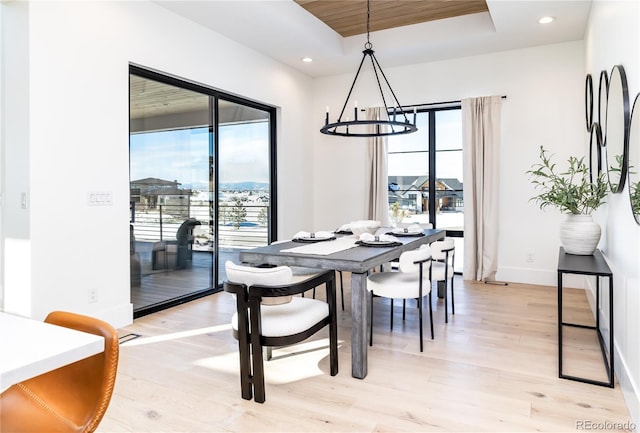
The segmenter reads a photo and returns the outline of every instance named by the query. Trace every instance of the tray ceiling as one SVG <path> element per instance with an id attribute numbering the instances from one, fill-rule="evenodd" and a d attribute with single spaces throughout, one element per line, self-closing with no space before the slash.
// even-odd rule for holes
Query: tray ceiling
<path id="1" fill-rule="evenodd" d="M 384 68 L 463 57 L 571 41 L 583 40 L 592 0 L 371 0 L 371 42 Z M 347 73 L 352 74 L 366 39 L 366 0 L 219 0 L 213 1 L 191 0 L 155 0 L 156 4 L 200 24 L 241 44 L 313 77 Z M 544 15 L 554 16 L 556 20 L 552 25 L 542 26 L 536 22 Z M 302 57 L 314 58 L 312 63 L 302 63 Z M 355 32 L 352 36 L 343 36 L 342 33 Z"/>
<path id="2" fill-rule="evenodd" d="M 486 0 L 374 0 L 370 2 L 370 28 L 371 32 L 426 22 L 488 11 Z M 336 1 L 332 0 L 293 0 L 310 13 L 325 23 L 343 37 L 347 37 L 366 33 L 367 0 Z"/>

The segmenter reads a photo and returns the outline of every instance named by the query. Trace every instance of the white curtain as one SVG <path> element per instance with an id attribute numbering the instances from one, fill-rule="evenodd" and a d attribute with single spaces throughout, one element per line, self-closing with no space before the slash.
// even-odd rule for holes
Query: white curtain
<path id="1" fill-rule="evenodd" d="M 391 227 L 391 222 L 389 217 L 388 204 L 388 179 L 387 156 L 387 138 L 384 136 L 380 137 L 371 137 L 367 138 L 367 177 L 366 181 L 369 186 L 369 191 L 366 206 L 368 219 L 379 221 L 383 227 Z M 366 110 L 367 119 L 380 119 L 383 112 L 383 107 L 373 107 Z M 371 128 L 373 132 L 373 125 Z"/>
<path id="2" fill-rule="evenodd" d="M 498 96 L 462 99 L 462 108 L 464 201 L 464 258 L 463 279 L 494 282 L 498 261 L 498 228 L 499 160 L 502 98 Z"/>

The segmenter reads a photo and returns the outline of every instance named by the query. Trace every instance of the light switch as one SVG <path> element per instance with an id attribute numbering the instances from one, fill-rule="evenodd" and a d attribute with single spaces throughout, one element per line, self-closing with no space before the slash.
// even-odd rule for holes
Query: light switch
<path id="1" fill-rule="evenodd" d="M 89 191 L 88 194 L 88 206 L 109 206 L 113 205 L 113 193 L 109 191 Z"/>

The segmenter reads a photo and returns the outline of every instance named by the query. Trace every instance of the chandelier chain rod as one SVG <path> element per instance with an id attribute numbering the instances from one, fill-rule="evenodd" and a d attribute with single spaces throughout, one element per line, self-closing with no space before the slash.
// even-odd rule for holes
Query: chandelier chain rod
<path id="1" fill-rule="evenodd" d="M 376 79 L 381 96 L 383 103 L 383 107 L 387 107 L 386 99 L 381 85 L 378 73 L 376 69 L 376 63 L 378 62 L 374 62 L 374 57 L 373 53 L 370 54 L 372 66 Z M 392 131 L 393 130 L 393 126 L 391 126 Z M 387 118 L 389 117 L 387 112 Z M 387 84 L 388 86 L 388 81 Z"/>
<path id="2" fill-rule="evenodd" d="M 396 105 L 401 111 L 404 117 L 406 122 L 409 122 L 405 112 L 402 107 L 399 101 L 390 85 L 388 80 L 377 59 L 373 53 L 371 54 L 372 60 L 378 68 L 387 85 L 387 86 L 395 101 Z M 384 106 L 387 107 L 387 105 L 383 95 L 382 95 Z M 395 105 L 394 107 L 394 114 L 395 112 Z M 380 87 L 380 89 L 382 94 L 382 90 Z M 376 75 L 377 78 L 377 72 Z M 375 71 L 375 66 L 374 69 Z"/>
<path id="3" fill-rule="evenodd" d="M 370 0 L 367 0 L 367 19 L 366 23 L 367 37 L 367 42 L 366 46 L 367 48 L 371 48 L 370 39 Z"/>
<path id="4" fill-rule="evenodd" d="M 357 71 L 345 101 L 339 116 L 338 118 L 338 122 L 340 122 L 341 121 L 349 99 L 355 86 L 357 80 L 365 59 L 367 54 L 365 53 L 364 53 Z"/>

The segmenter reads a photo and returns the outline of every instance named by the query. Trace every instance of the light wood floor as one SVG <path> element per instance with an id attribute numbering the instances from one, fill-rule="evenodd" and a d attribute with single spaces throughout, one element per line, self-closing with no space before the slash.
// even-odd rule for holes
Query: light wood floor
<path id="1" fill-rule="evenodd" d="M 434 300 L 435 340 L 425 339 L 424 353 L 419 352 L 415 308 L 409 309 L 403 326 L 400 307 L 396 307 L 393 333 L 389 331 L 389 304 L 380 298 L 375 300 L 374 345 L 369 351 L 369 375 L 363 380 L 351 378 L 350 353 L 350 294 L 347 286 L 345 296 L 347 310 L 339 313 L 340 371 L 334 378 L 329 375 L 327 332 L 323 329 L 312 342 L 295 348 L 275 350 L 273 360 L 266 363 L 266 403 L 260 404 L 240 398 L 237 345 L 228 326 L 234 307 L 229 294 L 220 293 L 136 320 L 131 326 L 121 330 L 121 335 L 136 333 L 142 336 L 122 345 L 115 393 L 98 432 L 403 432 L 448 431 L 465 432 L 530 431 L 563 432 L 591 430 L 614 431 L 631 423 L 619 385 L 612 389 L 557 378 L 557 323 L 556 288 L 515 284 L 498 286 L 456 281 L 456 313 L 445 326 L 442 300 Z M 588 330 L 565 331 L 565 371 L 604 379 L 604 367 L 597 343 Z M 567 321 L 592 320 L 583 291 L 565 289 L 565 305 L 576 305 L 564 311 Z"/>

